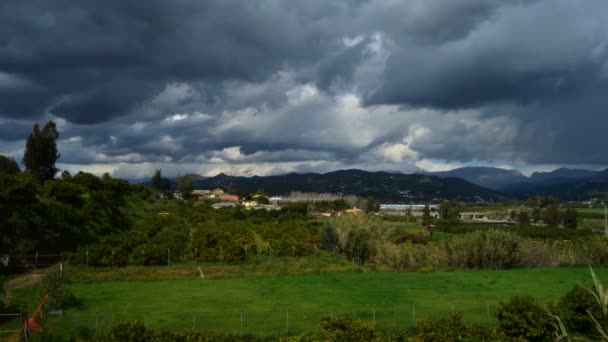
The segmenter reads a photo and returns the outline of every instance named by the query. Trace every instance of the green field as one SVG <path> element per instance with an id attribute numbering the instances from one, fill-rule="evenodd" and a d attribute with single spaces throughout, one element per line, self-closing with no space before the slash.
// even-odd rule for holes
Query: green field
<path id="1" fill-rule="evenodd" d="M 73 291 L 81 301 L 80 309 L 67 311 L 65 315 L 46 322 L 47 331 L 59 336 L 71 336 L 75 328 L 95 330 L 95 319 L 97 311 L 97 328 L 103 332 L 114 323 L 125 320 L 145 320 L 149 327 L 156 329 L 184 330 L 192 327 L 195 320 L 197 329 L 207 332 L 240 333 L 242 312 L 243 333 L 248 334 L 274 335 L 285 334 L 288 328 L 290 334 L 318 330 L 319 317 L 324 314 L 350 314 L 361 319 L 372 320 L 374 316 L 380 327 L 404 327 L 412 324 L 414 309 L 416 317 L 446 314 L 453 309 L 462 312 L 466 320 L 493 323 L 493 318 L 488 317 L 496 308 L 499 300 L 518 294 L 530 294 L 544 303 L 551 303 L 579 282 L 589 285 L 591 278 L 587 267 L 563 267 L 556 268 L 503 271 L 465 271 L 422 273 L 356 272 L 313 275 L 234 279 L 185 279 L 150 281 L 126 281 L 78 282 L 73 284 Z M 599 278 L 608 280 L 608 268 L 596 268 Z"/>

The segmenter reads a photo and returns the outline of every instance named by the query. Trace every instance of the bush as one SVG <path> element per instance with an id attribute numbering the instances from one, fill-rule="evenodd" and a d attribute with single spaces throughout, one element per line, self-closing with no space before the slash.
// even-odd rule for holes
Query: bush
<path id="1" fill-rule="evenodd" d="M 507 301 L 501 301 L 496 315 L 499 321 L 499 328 L 501 332 L 508 336 L 516 338 L 522 338 L 531 341 L 549 341 L 554 334 L 555 330 L 552 317 L 540 306 L 536 302 L 531 296 L 513 296 Z"/>
<path id="2" fill-rule="evenodd" d="M 471 325 L 466 325 L 460 313 L 453 313 L 447 316 L 436 318 L 422 318 L 416 321 L 416 325 L 418 333 L 416 337 L 421 340 L 430 342 L 435 341 L 441 342 L 462 341 L 481 341 L 504 340 L 496 331 L 489 327 L 477 324 Z"/>
<path id="3" fill-rule="evenodd" d="M 443 248 L 439 245 L 435 243 L 430 243 L 425 245 L 421 244 L 415 244 L 408 242 L 403 244 L 384 243 L 379 246 L 378 251 L 375 257 L 375 262 L 380 265 L 387 267 L 394 271 L 411 271 L 416 270 L 427 271 L 436 270 L 446 265 L 446 256 Z"/>
<path id="4" fill-rule="evenodd" d="M 553 314 L 558 315 L 570 333 L 579 333 L 591 338 L 600 338 L 594 323 L 590 317 L 587 311 L 591 312 L 598 321 L 602 321 L 602 311 L 596 300 L 588 290 L 578 285 L 564 295 L 560 299 L 556 307 L 551 310 Z"/>
<path id="5" fill-rule="evenodd" d="M 54 310 L 63 309 L 75 305 L 77 302 L 76 298 L 73 293 L 69 290 L 68 285 L 69 281 L 58 273 L 53 272 L 45 276 L 42 282 L 42 288 L 44 293 L 48 295 L 47 305 L 49 309 Z"/>
<path id="6" fill-rule="evenodd" d="M 117 342 L 129 341 L 130 342 L 145 342 L 153 340 L 154 335 L 152 331 L 148 330 L 142 322 L 138 321 L 128 322 L 120 323 L 113 327 L 111 331 L 106 335 L 96 339 L 100 341 Z"/>
<path id="7" fill-rule="evenodd" d="M 367 322 L 359 320 L 355 320 L 349 316 L 337 317 L 331 317 L 326 315 L 321 318 L 321 326 L 324 340 L 329 341 L 382 341 L 382 334 L 376 329 L 375 322 Z"/>
<path id="8" fill-rule="evenodd" d="M 520 242 L 519 248 L 520 260 L 522 265 L 528 267 L 534 267 L 557 266 L 559 263 L 559 258 L 553 250 L 543 242 L 529 239 L 525 239 Z"/>
<path id="9" fill-rule="evenodd" d="M 445 241 L 445 246 L 448 264 L 450 267 L 476 269 L 509 269 L 519 264 L 520 258 L 518 251 L 519 244 L 521 239 L 517 235 L 499 230 L 491 229 L 486 231 L 478 231 L 459 236 L 453 237 Z"/>

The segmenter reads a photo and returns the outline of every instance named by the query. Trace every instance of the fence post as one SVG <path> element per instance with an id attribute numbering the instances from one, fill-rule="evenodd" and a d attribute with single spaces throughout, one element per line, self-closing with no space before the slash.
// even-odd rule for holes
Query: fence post
<path id="1" fill-rule="evenodd" d="M 415 303 L 412 303 L 412 321 L 414 326 L 416 326 L 416 316 L 415 307 Z"/>
<path id="2" fill-rule="evenodd" d="M 60 274 L 60 278 L 62 278 L 63 272 L 63 263 L 61 263 L 59 264 Z"/>
<path id="3" fill-rule="evenodd" d="M 112 250 L 111 261 L 111 266 L 114 267 L 114 258 L 115 250 Z"/>
<path id="4" fill-rule="evenodd" d="M 330 313 L 330 318 L 332 322 L 333 320 L 333 306 L 331 306 Z"/>
<path id="5" fill-rule="evenodd" d="M 38 251 L 36 251 L 35 254 L 35 266 L 37 269 L 38 263 Z"/>

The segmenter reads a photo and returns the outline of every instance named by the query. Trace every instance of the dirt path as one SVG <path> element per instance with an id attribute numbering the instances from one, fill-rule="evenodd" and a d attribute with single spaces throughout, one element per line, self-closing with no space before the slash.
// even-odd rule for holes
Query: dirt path
<path id="1" fill-rule="evenodd" d="M 11 292 L 16 289 L 33 286 L 41 282 L 42 278 L 51 271 L 51 267 L 46 269 L 40 269 L 34 270 L 30 272 L 19 275 L 14 278 L 9 280 L 4 284 L 6 293 L 6 301 L 10 303 Z"/>

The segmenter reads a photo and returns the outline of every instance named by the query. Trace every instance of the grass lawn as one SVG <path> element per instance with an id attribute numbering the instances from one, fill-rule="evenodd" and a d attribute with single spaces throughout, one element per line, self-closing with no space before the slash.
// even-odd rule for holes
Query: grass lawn
<path id="1" fill-rule="evenodd" d="M 591 278 L 587 267 L 560 267 L 562 268 L 528 269 L 505 271 L 465 271 L 422 273 L 354 272 L 293 276 L 229 279 L 212 279 L 203 278 L 146 281 L 80 281 L 73 284 L 72 289 L 81 302 L 81 308 L 66 311 L 66 315 L 46 321 L 47 331 L 59 336 L 71 336 L 75 327 L 95 330 L 96 311 L 98 329 L 104 330 L 121 320 L 145 320 L 149 327 L 157 329 L 185 330 L 192 327 L 195 319 L 197 329 L 207 332 L 240 333 L 242 314 L 244 334 L 278 335 L 287 333 L 289 315 L 289 333 L 317 330 L 320 316 L 324 314 L 349 314 L 367 320 L 375 319 L 381 327 L 404 326 L 412 324 L 414 304 L 416 317 L 446 314 L 453 309 L 462 312 L 468 321 L 493 322 L 488 316 L 488 304 L 491 315 L 500 300 L 516 294 L 530 294 L 543 303 L 551 303 L 579 282 L 589 286 Z M 597 267 L 596 271 L 599 277 L 608 283 L 608 268 Z"/>

